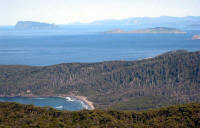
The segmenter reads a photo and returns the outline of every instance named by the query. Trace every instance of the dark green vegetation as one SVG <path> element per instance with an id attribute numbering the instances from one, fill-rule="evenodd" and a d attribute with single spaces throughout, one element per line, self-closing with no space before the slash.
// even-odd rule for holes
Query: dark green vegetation
<path id="1" fill-rule="evenodd" d="M 135 61 L 116 61 L 97 63 L 72 63 L 41 67 L 35 67 L 15 65 L 16 66 L 0 65 L 0 96 L 25 96 L 29 95 L 48 96 L 52 96 L 58 94 L 68 94 L 72 93 L 85 96 L 94 103 L 96 108 L 109 108 L 125 110 L 137 110 L 160 107 L 165 105 L 195 102 L 200 102 L 200 52 L 189 52 L 180 50 L 180 51 L 169 52 L 153 58 Z"/>
<path id="2" fill-rule="evenodd" d="M 0 105 L 0 127 L 6 127 L 25 128 L 29 127 L 36 128 L 42 127 L 43 128 L 64 128 L 62 127 L 71 128 L 130 128 L 138 128 L 136 127 L 143 128 L 151 127 L 158 128 L 179 128 L 177 127 L 184 128 L 200 128 L 200 104 L 195 103 L 191 104 L 179 105 L 162 108 L 154 110 L 142 111 L 143 112 L 126 111 L 104 110 L 91 110 L 93 111 L 85 110 L 74 112 L 60 111 L 50 108 L 35 107 L 32 105 L 23 105 L 15 103 L 11 103 L 1 102 Z"/>
<path id="3" fill-rule="evenodd" d="M 138 34 L 142 33 L 141 34 L 145 33 L 154 34 L 183 34 L 187 33 L 178 29 L 173 28 L 161 27 L 156 27 L 156 28 L 140 29 L 141 30 L 126 31 L 120 29 L 116 29 L 105 32 L 105 33 L 116 34 Z"/>

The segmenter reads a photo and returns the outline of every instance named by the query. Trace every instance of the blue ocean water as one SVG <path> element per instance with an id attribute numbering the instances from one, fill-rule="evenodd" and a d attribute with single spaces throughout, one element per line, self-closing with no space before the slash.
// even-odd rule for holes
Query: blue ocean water
<path id="1" fill-rule="evenodd" d="M 43 66 L 63 63 L 80 62 L 96 62 L 116 60 L 136 60 L 145 58 L 152 57 L 165 52 L 174 50 L 183 49 L 191 51 L 196 51 L 200 50 L 200 40 L 191 40 L 193 35 L 200 34 L 200 31 L 187 31 L 187 34 L 115 34 L 117 35 L 109 34 L 103 34 L 102 32 L 109 28 L 85 28 L 73 27 L 66 30 L 38 31 L 18 31 L 11 28 L 0 28 L 0 64 L 13 65 L 19 64 L 24 65 Z M 39 106 L 49 106 L 53 107 L 57 109 L 74 110 L 79 110 L 84 108 L 83 104 L 79 101 L 69 101 L 63 98 L 54 97 L 44 98 L 33 98 L 15 97 L 13 98 L 0 98 L 0 101 L 6 101 L 17 102 L 25 104 L 33 104 Z"/>
<path id="2" fill-rule="evenodd" d="M 2 97 L 1 96 L 0 101 L 5 102 L 15 102 L 23 104 L 33 104 L 37 106 L 45 107 L 50 106 L 48 107 L 52 107 L 59 110 L 69 110 L 74 111 L 76 110 L 87 109 L 87 105 L 86 105 L 82 102 L 78 100 L 67 100 L 66 98 L 54 97 L 40 97 L 36 98 L 24 97 Z"/>
<path id="3" fill-rule="evenodd" d="M 192 36 L 200 33 L 200 31 L 190 31 L 186 34 L 115 34 L 117 35 L 111 34 L 94 33 L 92 34 L 77 34 L 71 35 L 68 33 L 59 34 L 55 35 L 45 35 L 35 32 L 21 32 L 21 35 L 17 32 L 8 32 L 4 34 L 0 30 L 0 64 L 12 64 L 29 65 L 40 66 L 57 64 L 61 63 L 78 62 L 95 62 L 115 60 L 135 60 L 155 56 L 162 53 L 173 50 L 183 49 L 191 51 L 195 51 L 200 50 L 200 40 L 191 40 Z"/>

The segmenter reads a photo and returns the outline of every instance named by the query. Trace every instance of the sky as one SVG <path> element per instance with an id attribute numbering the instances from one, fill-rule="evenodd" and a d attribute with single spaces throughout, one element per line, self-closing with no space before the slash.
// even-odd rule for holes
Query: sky
<path id="1" fill-rule="evenodd" d="M 175 16 L 179 17 L 188 16 L 200 16 L 200 0 L 0 0 L 0 25 L 14 25 L 18 21 L 36 21 L 52 23 L 59 24 L 66 24 L 75 22 L 79 22 L 86 23 L 98 20 L 111 19 L 122 19 L 132 17 L 148 17 L 171 16 Z"/>

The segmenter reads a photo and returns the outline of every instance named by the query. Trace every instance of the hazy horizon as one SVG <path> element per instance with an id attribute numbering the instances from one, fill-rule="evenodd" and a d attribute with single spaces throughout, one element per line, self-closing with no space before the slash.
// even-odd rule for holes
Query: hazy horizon
<path id="1" fill-rule="evenodd" d="M 123 19 L 133 17 L 149 17 L 172 16 L 176 17 L 195 16 L 200 16 L 200 7 L 199 9 L 200 1 L 198 0 L 167 0 L 169 1 L 161 0 L 112 0 L 108 1 L 104 0 L 99 1 L 95 0 L 75 0 L 71 1 L 67 0 L 58 0 L 60 1 L 52 0 L 27 0 L 11 0 L 0 0 L 0 25 L 14 25 L 18 21 L 35 21 L 51 23 L 60 24 L 65 24 L 77 22 L 86 23 L 99 20 L 112 19 Z"/>
<path id="2" fill-rule="evenodd" d="M 70 23 L 62 24 L 56 24 L 57 25 L 66 25 L 70 24 L 68 25 L 73 24 L 79 23 L 83 24 L 87 24 L 88 23 L 88 24 L 98 21 L 114 20 L 123 20 L 131 18 L 152 18 L 167 17 L 174 17 L 178 18 L 191 17 L 200 17 L 200 16 L 193 16 L 189 15 L 187 16 L 180 16 L 182 17 L 174 16 L 165 16 L 151 17 L 145 16 L 147 17 L 130 17 L 119 19 L 113 19 L 115 18 L 109 19 L 105 19 L 95 20 L 90 22 L 82 22 L 78 21 Z M 18 21 L 17 20 L 15 24 L 7 25 L 0 25 L 1 26 L 12 26 L 16 25 L 17 22 L 21 21 L 28 21 L 33 22 L 48 23 L 55 24 L 47 21 L 48 22 L 43 21 L 45 22 L 40 21 L 30 20 L 20 20 Z"/>

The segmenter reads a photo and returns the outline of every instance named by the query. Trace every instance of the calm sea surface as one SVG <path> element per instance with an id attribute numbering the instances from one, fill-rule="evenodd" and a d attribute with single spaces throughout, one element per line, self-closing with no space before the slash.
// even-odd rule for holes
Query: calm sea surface
<path id="1" fill-rule="evenodd" d="M 200 40 L 191 40 L 192 36 L 199 33 L 198 31 L 189 31 L 188 34 L 120 34 L 115 35 L 109 34 L 88 34 L 72 35 L 68 34 L 64 35 L 41 35 L 23 34 L 19 35 L 11 33 L 11 35 L 0 32 L 0 64 L 16 64 L 29 65 L 40 66 L 57 64 L 61 63 L 76 62 L 96 62 L 112 60 L 135 60 L 155 56 L 164 52 L 173 50 L 182 49 L 193 51 L 200 50 Z"/>
<path id="2" fill-rule="evenodd" d="M 86 109 L 89 107 L 81 101 L 77 100 L 73 100 L 69 99 L 71 100 L 65 98 L 55 97 L 47 97 L 43 98 L 45 97 L 36 98 L 20 97 L 2 97 L 4 98 L 0 98 L 0 101 L 5 102 L 15 102 L 23 104 L 33 104 L 37 106 L 43 106 L 41 107 L 47 106 L 52 107 L 56 109 L 63 110 L 73 110 L 71 111 L 77 110 Z"/>
<path id="3" fill-rule="evenodd" d="M 109 34 L 103 34 L 99 32 L 91 30 L 84 33 L 85 29 L 83 27 L 81 30 L 77 29 L 70 31 L 54 31 L 53 33 L 48 31 L 36 31 L 32 32 L 26 31 L 16 31 L 12 29 L 0 29 L 0 64 L 4 64 L 15 65 L 15 64 L 26 65 L 41 66 L 57 64 L 61 63 L 78 62 L 95 62 L 115 60 L 135 60 L 155 56 L 162 53 L 173 50 L 183 49 L 191 51 L 195 51 L 200 50 L 200 40 L 191 40 L 192 36 L 196 34 L 200 34 L 200 31 L 187 31 L 187 34 L 119 34 L 115 35 Z M 4 101 L 17 102 L 25 104 L 33 104 L 39 106 L 50 106 L 57 109 L 76 110 L 80 110 L 86 107 L 79 101 L 70 101 L 66 99 L 62 98 L 55 97 L 43 98 L 29 98 L 15 97 L 13 98 L 0 98 L 0 101 Z M 78 30 L 81 31 L 77 33 Z"/>

